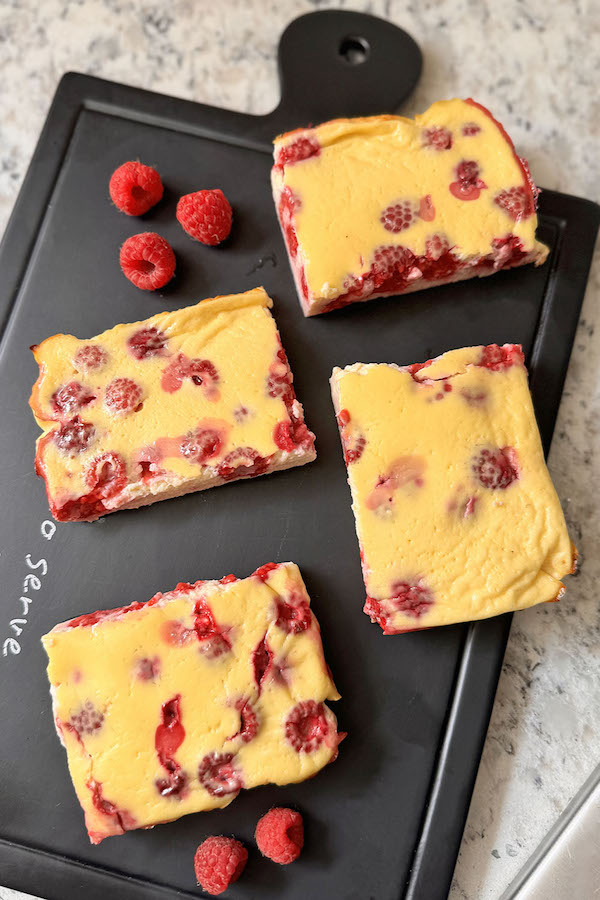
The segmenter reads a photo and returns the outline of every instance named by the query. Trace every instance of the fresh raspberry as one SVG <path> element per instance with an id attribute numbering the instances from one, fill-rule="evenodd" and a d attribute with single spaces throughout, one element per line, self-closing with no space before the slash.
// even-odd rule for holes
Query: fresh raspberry
<path id="1" fill-rule="evenodd" d="M 477 364 L 478 366 L 487 368 L 493 371 L 505 371 L 513 365 L 524 365 L 524 357 L 521 345 L 517 344 L 506 344 L 501 346 L 494 344 L 483 346 L 481 357 Z"/>
<path id="2" fill-rule="evenodd" d="M 534 213 L 535 209 L 534 203 L 531 194 L 522 184 L 499 192 L 494 198 L 494 202 L 502 209 L 516 222 L 523 220 L 529 217 Z"/>
<path id="3" fill-rule="evenodd" d="M 281 148 L 278 152 L 275 165 L 282 168 L 286 165 L 292 165 L 314 156 L 320 155 L 320 146 L 316 138 L 312 135 L 298 138 L 292 142 Z"/>
<path id="4" fill-rule="evenodd" d="M 423 146 L 432 148 L 437 151 L 451 149 L 453 144 L 453 135 L 446 127 L 432 127 L 424 130 L 423 135 Z"/>
<path id="5" fill-rule="evenodd" d="M 134 285 L 143 290 L 156 290 L 167 284 L 174 275 L 176 264 L 175 255 L 169 242 L 155 232 L 145 232 L 129 237 L 123 244 L 120 251 L 120 265 L 124 274 Z"/>
<path id="6" fill-rule="evenodd" d="M 255 835 L 257 845 L 262 855 L 277 863 L 284 865 L 291 863 L 297 859 L 303 847 L 304 839 L 303 819 L 299 812 L 288 808 L 273 808 L 260 819 L 257 825 Z"/>
<path id="7" fill-rule="evenodd" d="M 229 236 L 232 224 L 232 209 L 223 192 L 218 188 L 213 190 L 202 190 L 182 196 L 177 203 L 176 217 L 182 227 L 192 238 L 207 245 L 216 246 Z"/>
<path id="8" fill-rule="evenodd" d="M 328 735 L 330 730 L 324 705 L 313 700 L 309 700 L 298 703 L 289 713 L 285 723 L 285 731 L 287 739 L 295 751 L 310 753 L 318 749 Z"/>
<path id="9" fill-rule="evenodd" d="M 230 884 L 236 881 L 242 873 L 247 863 L 248 853 L 245 847 L 238 841 L 232 838 L 221 836 L 210 836 L 197 848 L 194 859 L 195 874 L 198 882 L 204 891 L 211 895 L 218 895 L 224 892 Z"/>
<path id="10" fill-rule="evenodd" d="M 108 358 L 108 353 L 101 346 L 93 344 L 86 344 L 79 348 L 76 353 L 73 361 L 75 367 L 79 370 L 87 371 L 98 369 L 105 365 Z"/>
<path id="11" fill-rule="evenodd" d="M 188 434 L 180 443 L 180 454 L 189 460 L 203 465 L 216 456 L 221 452 L 223 445 L 223 439 L 221 434 L 214 428 L 205 428 L 199 427 Z"/>
<path id="12" fill-rule="evenodd" d="M 104 720 L 104 714 L 98 710 L 90 700 L 87 700 L 80 710 L 72 714 L 70 718 L 69 723 L 76 731 L 81 738 L 84 734 L 91 735 L 102 727 Z"/>
<path id="13" fill-rule="evenodd" d="M 51 400 L 54 412 L 61 416 L 68 416 L 75 413 L 95 399 L 95 395 L 86 387 L 76 381 L 72 381 L 60 387 L 52 396 Z"/>
<path id="14" fill-rule="evenodd" d="M 519 478 L 518 456 L 515 449 L 510 447 L 502 448 L 484 448 L 472 459 L 472 471 L 479 482 L 482 486 L 492 490 L 505 489 Z"/>
<path id="15" fill-rule="evenodd" d="M 110 196 L 116 207 L 127 215 L 136 216 L 142 215 L 159 202 L 163 195 L 163 187 L 161 179 L 157 171 L 153 168 L 136 161 L 129 161 L 117 168 L 110 177 L 109 188 Z"/>
<path id="16" fill-rule="evenodd" d="M 276 625 L 285 632 L 298 634 L 310 628 L 312 623 L 312 618 L 309 605 L 304 599 L 292 597 L 291 599 L 297 601 L 289 604 L 280 598 L 276 604 Z"/>
<path id="17" fill-rule="evenodd" d="M 222 461 L 218 469 L 218 474 L 223 480 L 227 481 L 239 478 L 255 477 L 264 474 L 268 468 L 270 457 L 265 458 L 260 456 L 257 451 L 249 447 L 237 448 L 229 453 Z"/>
<path id="18" fill-rule="evenodd" d="M 381 215 L 380 220 L 385 229 L 393 233 L 398 233 L 410 227 L 415 220 L 418 214 L 418 205 L 412 199 L 402 199 L 396 203 L 387 207 Z"/>
<path id="19" fill-rule="evenodd" d="M 112 380 L 108 385 L 105 391 L 104 403 L 109 412 L 116 414 L 125 414 L 137 411 L 141 408 L 143 394 L 141 386 L 129 378 L 119 377 Z"/>
<path id="20" fill-rule="evenodd" d="M 236 702 L 236 708 L 240 714 L 240 726 L 238 731 L 227 740 L 241 739 L 243 743 L 248 743 L 254 739 L 258 733 L 259 729 L 259 723 L 257 714 L 249 699 L 243 698 Z"/>
<path id="21" fill-rule="evenodd" d="M 479 133 L 481 130 L 480 126 L 476 123 L 471 122 L 463 124 L 461 132 L 463 136 L 473 136 Z"/>
<path id="22" fill-rule="evenodd" d="M 391 606 L 396 610 L 413 617 L 418 618 L 423 615 L 434 602 L 433 596 L 431 590 L 426 586 L 419 582 L 415 583 L 413 582 L 399 581 L 392 585 L 391 597 L 389 598 Z"/>
<path id="23" fill-rule="evenodd" d="M 130 351 L 136 359 L 141 360 L 162 355 L 166 347 L 167 339 L 166 335 L 155 327 L 151 326 L 140 330 L 132 335 L 127 342 Z"/>
<path id="24" fill-rule="evenodd" d="M 470 160 L 463 160 L 458 165 L 455 170 L 457 180 L 453 182 L 449 185 L 449 189 L 453 196 L 460 200 L 469 201 L 478 199 L 481 191 L 482 190 L 488 188 L 484 181 L 479 178 L 480 170 L 477 162 Z"/>
<path id="25" fill-rule="evenodd" d="M 75 416 L 71 421 L 62 424 L 60 428 L 54 432 L 53 441 L 61 451 L 69 454 L 78 453 L 86 450 L 92 441 L 95 435 L 95 428 L 91 423 L 83 422 L 79 416 Z"/>
<path id="26" fill-rule="evenodd" d="M 105 452 L 92 460 L 86 469 L 86 484 L 102 498 L 109 498 L 120 492 L 127 482 L 126 466 L 122 457 L 117 452 Z"/>
<path id="27" fill-rule="evenodd" d="M 219 753 L 213 752 L 206 755 L 200 764 L 198 771 L 198 777 L 200 782 L 211 795 L 220 797 L 239 792 L 243 785 L 241 774 L 234 768 L 234 753 Z"/>
<path id="28" fill-rule="evenodd" d="M 274 655 L 268 644 L 266 633 L 253 652 L 252 657 L 252 661 L 254 673 L 254 677 L 258 690 L 260 695 L 263 680 L 269 671 Z"/>

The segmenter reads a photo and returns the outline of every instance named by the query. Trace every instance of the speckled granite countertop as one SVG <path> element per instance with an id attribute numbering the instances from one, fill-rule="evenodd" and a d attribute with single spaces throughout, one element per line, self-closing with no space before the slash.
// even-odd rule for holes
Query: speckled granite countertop
<path id="1" fill-rule="evenodd" d="M 600 618 L 596 587 L 600 579 L 600 458 L 597 452 L 600 414 L 600 267 L 597 253 L 573 353 L 549 464 L 584 565 L 561 604 L 524 611 L 515 617 L 496 703 L 449 900 L 496 900 L 600 758 Z M 0 228 L 6 223 L 58 80 L 65 70 L 76 70 L 220 106 L 261 113 L 274 107 L 278 98 L 275 53 L 279 35 L 291 18 L 323 6 L 303 0 L 172 0 L 167 4 L 143 0 L 3 0 L 0 4 Z M 425 67 L 421 82 L 405 112 L 412 115 L 440 97 L 475 95 L 506 123 L 521 153 L 527 156 L 538 184 L 599 200 L 600 170 L 600 102 L 596 85 L 600 68 L 600 19 L 594 2 L 554 3 L 543 0 L 478 0 L 377 0 L 347 3 L 332 1 L 325 5 L 366 11 L 388 18 L 411 32 L 425 53 Z M 0 887 L 1 900 L 24 896 Z"/>

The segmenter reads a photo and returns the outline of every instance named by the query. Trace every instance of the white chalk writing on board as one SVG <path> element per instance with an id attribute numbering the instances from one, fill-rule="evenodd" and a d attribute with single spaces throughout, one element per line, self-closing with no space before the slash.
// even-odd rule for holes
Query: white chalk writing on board
<path id="1" fill-rule="evenodd" d="M 23 632 L 27 624 L 31 605 L 34 599 L 30 592 L 39 592 L 42 587 L 42 580 L 48 572 L 48 564 L 46 559 L 41 557 L 34 562 L 31 553 L 27 553 L 24 562 L 29 570 L 24 576 L 22 589 L 23 595 L 19 597 L 17 602 L 21 605 L 17 615 L 9 621 L 9 629 L 14 633 L 10 636 L 5 638 L 2 645 L 2 654 L 5 658 L 18 655 L 21 651 L 21 645 L 18 639 Z M 49 520 L 44 520 L 40 528 L 42 536 L 47 540 L 51 540 L 56 532 L 56 524 Z"/>

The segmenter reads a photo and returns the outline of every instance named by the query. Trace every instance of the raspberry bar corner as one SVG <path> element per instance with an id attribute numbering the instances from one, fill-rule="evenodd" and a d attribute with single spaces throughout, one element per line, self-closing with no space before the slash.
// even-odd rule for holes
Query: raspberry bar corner
<path id="1" fill-rule="evenodd" d="M 37 440 L 36 473 L 44 478 L 51 512 L 58 521 L 90 521 L 115 510 L 134 508 L 242 478 L 248 478 L 303 464 L 315 459 L 314 437 L 304 422 L 303 408 L 295 396 L 292 374 L 270 308 L 273 303 L 261 287 L 245 293 L 206 300 L 185 309 L 158 314 L 142 322 L 119 325 L 87 341 L 61 333 L 32 348 L 40 369 L 29 403 L 44 434 Z"/>
<path id="2" fill-rule="evenodd" d="M 329 121 L 314 128 L 300 129 L 275 138 L 272 180 L 274 200 L 302 308 L 307 317 L 366 300 L 405 293 L 529 263 L 542 264 L 549 248 L 535 239 L 537 191 L 525 160 L 518 157 L 506 131 L 487 109 L 471 99 L 439 101 L 413 120 L 391 115 Z"/>
<path id="3" fill-rule="evenodd" d="M 564 589 L 561 579 L 575 570 L 577 554 L 570 540 L 561 507 L 546 466 L 529 391 L 522 350 L 519 345 L 488 345 L 453 350 L 427 362 L 403 367 L 385 364 L 357 364 L 332 372 L 332 392 L 351 490 L 367 598 L 364 611 L 389 634 L 484 618 L 561 598 Z"/>
<path id="4" fill-rule="evenodd" d="M 283 785 L 308 779 L 337 757 L 340 735 L 335 716 L 324 701 L 340 699 L 324 657 L 319 627 L 298 568 L 292 563 L 268 564 L 241 581 L 231 574 L 221 580 L 180 584 L 172 591 L 125 607 L 83 615 L 58 625 L 42 639 L 49 659 L 48 671 L 57 733 L 66 750 L 70 774 L 83 811 L 90 840 L 96 844 L 107 837 L 177 819 L 185 814 L 227 806 L 241 790 L 272 782 Z"/>

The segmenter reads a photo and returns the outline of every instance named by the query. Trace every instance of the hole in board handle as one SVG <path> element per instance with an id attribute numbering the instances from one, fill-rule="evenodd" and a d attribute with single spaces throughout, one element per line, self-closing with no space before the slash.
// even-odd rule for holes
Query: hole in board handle
<path id="1" fill-rule="evenodd" d="M 359 65 L 363 63 L 368 59 L 370 52 L 370 46 L 367 40 L 361 37 L 353 36 L 348 36 L 341 41 L 339 48 L 339 55 L 350 65 Z"/>

